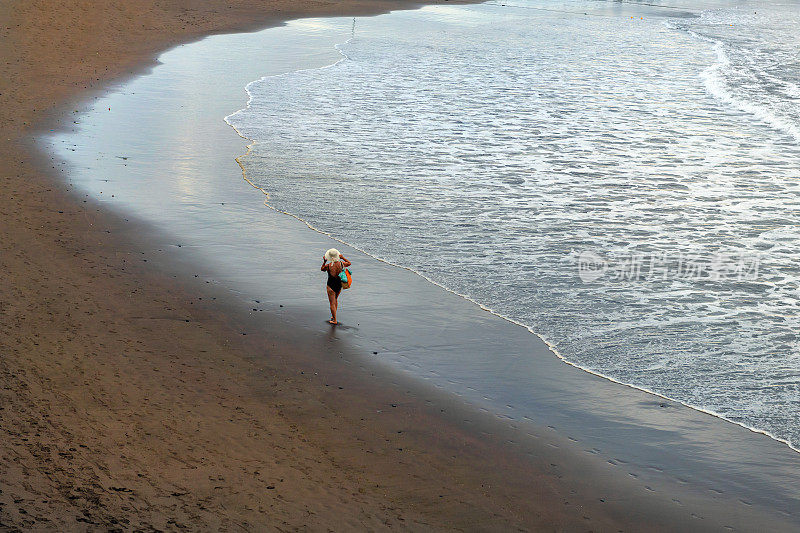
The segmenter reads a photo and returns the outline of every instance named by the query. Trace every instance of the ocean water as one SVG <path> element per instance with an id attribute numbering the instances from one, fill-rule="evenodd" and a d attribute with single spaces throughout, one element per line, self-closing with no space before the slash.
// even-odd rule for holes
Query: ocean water
<path id="1" fill-rule="evenodd" d="M 800 446 L 800 345 L 800 244 L 800 3 L 720 2 L 649 3 L 590 1 L 549 2 L 516 0 L 465 6 L 436 6 L 353 21 L 349 39 L 338 46 L 342 58 L 331 66 L 258 79 L 248 85 L 249 105 L 225 119 L 253 144 L 240 161 L 248 179 L 268 193 L 267 203 L 382 259 L 411 269 L 538 333 L 566 361 L 621 382 L 649 390 Z"/>

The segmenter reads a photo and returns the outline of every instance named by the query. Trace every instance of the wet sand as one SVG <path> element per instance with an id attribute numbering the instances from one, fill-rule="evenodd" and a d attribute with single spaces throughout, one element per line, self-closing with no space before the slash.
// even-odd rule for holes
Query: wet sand
<path id="1" fill-rule="evenodd" d="M 560 512 L 558 493 L 550 489 L 553 474 L 539 472 L 495 445 L 442 420 L 434 408 L 408 400 L 404 389 L 323 365 L 327 338 L 298 328 L 289 329 L 270 313 L 253 322 L 231 308 L 206 284 L 190 275 L 176 279 L 146 259 L 156 238 L 153 230 L 102 210 L 97 203 L 76 198 L 46 158 L 36 158 L 33 123 L 47 132 L 62 113 L 102 92 L 110 83 L 152 66 L 153 53 L 181 40 L 192 40 L 208 32 L 265 26 L 288 14 L 378 10 L 389 4 L 288 4 L 231 3 L 206 2 L 188 10 L 176 2 L 85 2 L 61 3 L 3 4 L 0 149 L 3 196 L 3 237 L 0 250 L 4 281 L 0 289 L 0 381 L 0 429 L 0 528 L 7 530 L 209 529 L 369 528 L 438 529 L 461 528 L 505 529 L 540 524 L 569 527 L 584 524 L 584 517 Z M 596 524 L 612 524 L 611 519 L 597 517 Z"/>
<path id="2" fill-rule="evenodd" d="M 317 273 L 301 267 L 330 242 L 293 220 L 263 208 L 258 194 L 239 178 L 223 198 L 192 190 L 170 227 L 157 229 L 125 211 L 126 197 L 83 196 L 64 184 L 59 162 L 38 156 L 30 122 L 38 121 L 39 133 L 87 119 L 64 105 L 37 116 L 36 102 L 93 95 L 88 74 L 114 63 L 102 86 L 178 39 L 190 39 L 208 31 L 265 25 L 281 13 L 245 11 L 221 21 L 212 4 L 188 15 L 177 8 L 160 13 L 144 52 L 129 44 L 141 41 L 127 16 L 102 5 L 72 5 L 66 12 L 14 12 L 20 33 L 54 32 L 61 17 L 112 21 L 124 43 L 101 43 L 113 52 L 93 58 L 88 47 L 97 28 L 88 23 L 86 40 L 71 36 L 85 50 L 39 48 L 21 36 L 3 54 L 35 66 L 11 72 L 25 83 L 1 91 L 19 113 L 4 105 L 2 158 L 5 230 L 1 258 L 7 280 L 0 291 L 2 322 L 2 430 L 0 522 L 11 529 L 212 528 L 456 529 L 647 530 L 793 529 L 797 524 L 797 454 L 764 436 L 584 373 L 559 361 L 525 330 L 501 320 L 413 275 L 344 248 L 357 264 L 360 287 L 343 301 L 344 328 L 330 330 L 314 289 L 322 283 Z M 461 397 L 413 377 L 413 368 L 436 360 L 440 376 L 467 383 L 487 354 L 492 364 L 520 376 L 509 411 L 478 408 L 466 389 Z M 236 233 L 235 219 L 245 213 L 255 216 L 269 239 L 250 242 L 281 269 L 255 269 L 243 261 L 215 262 L 207 255 L 238 254 L 222 229 Z M 241 143 L 223 123 L 210 140 L 189 142 L 188 162 L 215 146 L 214 165 L 230 165 Z M 158 157 L 163 146 L 136 132 L 131 165 L 146 153 Z M 399 329 L 384 294 L 393 288 L 411 322 Z M 230 217 L 225 224 L 197 224 L 213 199 L 215 217 Z M 176 240 L 182 222 L 199 237 L 197 243 Z M 263 292 L 263 279 L 278 272 L 286 277 Z M 513 413 L 523 409 L 537 414 L 528 420 Z M 134 2 L 129 9 L 148 10 L 148 2 Z M 308 5 L 326 15 L 331 5 Z"/>

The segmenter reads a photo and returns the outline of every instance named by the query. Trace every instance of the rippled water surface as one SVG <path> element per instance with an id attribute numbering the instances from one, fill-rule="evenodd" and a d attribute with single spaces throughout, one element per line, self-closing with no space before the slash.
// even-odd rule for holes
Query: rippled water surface
<path id="1" fill-rule="evenodd" d="M 798 334 L 800 203 L 800 5 L 674 3 L 659 7 L 613 2 L 520 2 L 436 7 L 354 21 L 352 39 L 339 46 L 344 59 L 330 67 L 265 78 L 249 84 L 250 106 L 226 119 L 254 143 L 242 162 L 249 178 L 269 192 L 269 203 L 385 260 L 402 264 L 527 326 L 545 338 L 566 360 L 626 383 L 650 390 L 800 444 Z"/>

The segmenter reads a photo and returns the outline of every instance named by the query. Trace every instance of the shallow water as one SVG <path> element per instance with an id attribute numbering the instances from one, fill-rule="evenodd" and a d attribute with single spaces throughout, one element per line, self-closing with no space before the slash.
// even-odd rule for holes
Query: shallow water
<path id="1" fill-rule="evenodd" d="M 241 160 L 249 179 L 269 192 L 269 203 L 380 258 L 412 268 L 439 283 L 533 329 L 569 361 L 615 379 L 659 393 L 797 444 L 800 440 L 800 420 L 794 408 L 800 396 L 800 361 L 797 341 L 800 270 L 796 264 L 800 195 L 799 174 L 800 78 L 797 5 L 670 4 L 661 8 L 630 3 L 517 1 L 509 5 L 439 6 L 354 21 L 349 41 L 338 46 L 343 59 L 329 67 L 262 78 L 249 85 L 250 106 L 226 119 L 255 144 Z"/>

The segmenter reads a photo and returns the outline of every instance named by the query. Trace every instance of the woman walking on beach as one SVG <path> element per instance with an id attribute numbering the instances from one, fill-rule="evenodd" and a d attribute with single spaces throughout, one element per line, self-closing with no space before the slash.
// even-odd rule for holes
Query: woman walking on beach
<path id="1" fill-rule="evenodd" d="M 343 272 L 345 268 L 351 266 L 351 262 L 341 255 L 337 249 L 333 248 L 324 253 L 321 271 L 326 271 L 328 274 L 326 289 L 329 301 L 331 314 L 330 324 L 334 325 L 338 324 L 337 318 L 338 302 L 338 297 L 342 289 L 342 281 L 339 275 Z"/>

